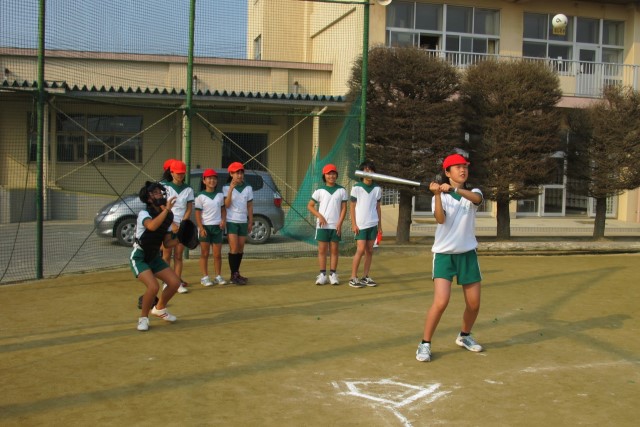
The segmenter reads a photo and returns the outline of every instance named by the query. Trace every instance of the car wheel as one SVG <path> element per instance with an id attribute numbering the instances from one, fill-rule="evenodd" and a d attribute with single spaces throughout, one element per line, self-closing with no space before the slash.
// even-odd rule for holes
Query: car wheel
<path id="1" fill-rule="evenodd" d="M 115 234 L 117 239 L 118 243 L 124 246 L 133 246 L 135 238 L 136 218 L 126 218 L 118 223 Z"/>
<path id="2" fill-rule="evenodd" d="M 264 217 L 260 216 L 254 216 L 253 221 L 253 226 L 252 230 L 247 239 L 248 242 L 252 244 L 262 244 L 266 242 L 270 237 L 272 228 L 270 223 L 268 219 Z"/>

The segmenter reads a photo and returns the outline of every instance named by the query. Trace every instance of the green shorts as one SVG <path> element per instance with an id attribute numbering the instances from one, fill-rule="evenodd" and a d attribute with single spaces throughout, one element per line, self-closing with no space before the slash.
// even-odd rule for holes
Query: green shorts
<path id="1" fill-rule="evenodd" d="M 155 258 L 148 263 L 144 261 L 144 251 L 136 247 L 132 252 L 130 258 L 130 267 L 136 278 L 143 272 L 150 269 L 154 275 L 159 272 L 170 267 L 163 259 L 160 252 L 158 254 Z"/>
<path id="2" fill-rule="evenodd" d="M 341 236 L 337 234 L 337 229 L 316 229 L 316 234 L 315 239 L 320 242 L 341 242 Z"/>
<path id="3" fill-rule="evenodd" d="M 378 226 L 368 228 L 364 229 L 360 229 L 358 233 L 354 236 L 355 240 L 368 240 L 375 241 L 377 237 L 378 231 Z"/>
<path id="4" fill-rule="evenodd" d="M 476 250 L 473 250 L 468 252 L 459 254 L 447 254 L 435 253 L 433 259 L 433 268 L 432 279 L 440 278 L 448 280 L 452 282 L 455 275 L 459 285 L 466 285 L 482 281 L 482 276 L 480 271 L 478 259 Z"/>
<path id="5" fill-rule="evenodd" d="M 227 234 L 233 234 L 237 235 L 241 237 L 246 237 L 248 234 L 248 223 L 243 223 L 227 222 Z"/>
<path id="6" fill-rule="evenodd" d="M 199 235 L 198 238 L 200 242 L 212 244 L 221 244 L 223 240 L 223 231 L 219 225 L 205 225 L 203 226 L 207 234 L 206 234 L 205 238 Z"/>

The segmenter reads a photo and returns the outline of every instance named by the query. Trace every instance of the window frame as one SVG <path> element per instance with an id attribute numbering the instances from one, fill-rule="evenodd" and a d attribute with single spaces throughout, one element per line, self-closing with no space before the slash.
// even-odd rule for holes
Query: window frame
<path id="1" fill-rule="evenodd" d="M 96 161 L 106 164 L 120 164 L 130 162 L 136 164 L 142 164 L 144 142 L 142 133 L 144 116 L 135 114 L 89 114 L 85 113 L 71 114 L 57 113 L 56 118 L 56 142 L 57 162 L 62 163 L 85 163 L 91 161 Z M 120 131 L 111 127 L 120 124 L 127 129 Z M 127 122 L 131 125 L 131 121 L 137 121 L 132 128 L 126 128 Z M 107 125 L 101 125 L 101 121 L 105 121 Z"/>
<path id="2" fill-rule="evenodd" d="M 439 44 L 430 43 L 428 50 L 436 50 L 454 53 L 495 54 L 499 53 L 501 12 L 499 9 L 493 9 L 485 7 L 463 6 L 452 4 L 430 4 L 420 3 L 415 2 L 395 2 L 387 7 L 386 45 L 390 47 L 405 46 L 423 46 L 422 40 L 439 40 Z M 470 12 L 467 27 L 467 31 L 451 31 L 448 21 L 449 13 L 467 8 Z M 484 13 L 493 12 L 496 21 L 492 25 L 496 34 L 487 34 L 488 30 L 481 33 L 476 32 L 478 11 Z M 418 16 L 426 16 L 419 13 L 419 8 L 425 8 L 430 7 L 440 15 L 435 18 L 437 29 L 420 28 L 417 20 Z M 410 11 L 402 14 L 410 24 L 399 26 L 398 16 L 394 12 L 399 8 L 405 8 L 412 6 Z M 469 38 L 471 47 L 470 51 L 461 50 Z M 452 51 L 452 45 L 446 39 L 454 40 L 454 37 L 458 42 Z M 485 48 L 477 52 L 473 46 L 484 46 Z M 401 44 L 396 42 L 401 38 L 406 38 Z"/>

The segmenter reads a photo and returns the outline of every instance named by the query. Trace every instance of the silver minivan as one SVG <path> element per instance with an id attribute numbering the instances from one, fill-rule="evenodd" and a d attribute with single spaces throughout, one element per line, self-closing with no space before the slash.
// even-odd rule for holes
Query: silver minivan
<path id="1" fill-rule="evenodd" d="M 270 174 L 263 171 L 245 170 L 245 181 L 252 187 L 254 195 L 253 206 L 253 230 L 246 240 L 251 244 L 261 244 L 267 242 L 271 236 L 279 231 L 284 226 L 284 215 L 281 195 Z M 115 238 L 121 245 L 132 246 L 134 241 L 137 215 L 145 206 L 136 194 L 125 196 L 104 206 L 96 215 L 94 219 L 95 230 L 98 236 L 106 238 Z M 204 169 L 193 169 L 190 175 L 190 183 L 196 194 L 199 192 L 201 179 Z M 229 175 L 226 169 L 216 169 L 218 176 L 217 187 L 220 191 L 226 183 Z M 191 219 L 195 222 L 195 209 Z"/>

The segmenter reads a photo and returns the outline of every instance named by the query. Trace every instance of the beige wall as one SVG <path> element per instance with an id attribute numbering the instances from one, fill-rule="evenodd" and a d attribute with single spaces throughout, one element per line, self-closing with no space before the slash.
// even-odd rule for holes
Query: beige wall
<path id="1" fill-rule="evenodd" d="M 3 96 L 3 100 L 0 106 L 0 185 L 11 188 L 16 187 L 21 188 L 25 186 L 35 186 L 35 174 L 28 174 L 29 169 L 34 169 L 36 166 L 28 163 L 27 143 L 28 131 L 27 117 L 29 112 L 34 111 L 29 98 L 18 99 L 14 96 Z"/>
<path id="2" fill-rule="evenodd" d="M 66 83 L 69 87 L 88 88 L 127 88 L 155 89 L 171 91 L 186 90 L 186 58 L 151 55 L 119 55 L 92 53 L 62 52 L 48 52 L 45 67 L 45 81 L 50 82 Z M 201 91 L 238 92 L 293 93 L 293 82 L 299 81 L 304 89 L 304 94 L 342 96 L 344 91 L 332 92 L 332 74 L 333 66 L 329 64 L 310 64 L 279 62 L 196 58 L 194 62 L 194 74 L 197 78 L 197 89 Z M 0 48 L 0 66 L 10 70 L 9 79 L 14 81 L 31 83 L 37 81 L 36 52 L 32 50 Z"/>

